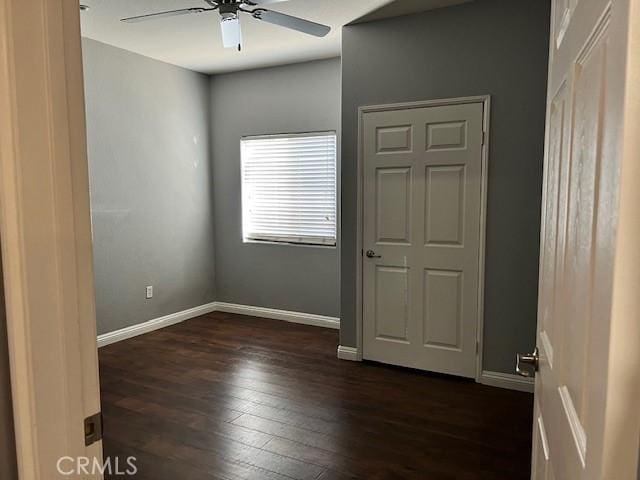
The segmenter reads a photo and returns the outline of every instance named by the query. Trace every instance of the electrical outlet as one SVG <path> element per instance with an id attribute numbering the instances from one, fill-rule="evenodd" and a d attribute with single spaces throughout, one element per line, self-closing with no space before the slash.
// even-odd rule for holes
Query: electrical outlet
<path id="1" fill-rule="evenodd" d="M 147 286 L 146 289 L 146 299 L 151 299 L 153 296 L 153 286 Z"/>

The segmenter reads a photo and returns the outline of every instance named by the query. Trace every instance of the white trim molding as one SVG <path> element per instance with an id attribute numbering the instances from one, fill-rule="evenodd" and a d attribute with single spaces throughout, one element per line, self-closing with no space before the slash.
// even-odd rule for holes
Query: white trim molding
<path id="1" fill-rule="evenodd" d="M 326 316 L 308 313 L 289 311 L 262 307 L 252 306 L 222 302 L 215 302 L 215 310 L 217 311 L 278 320 L 307 325 L 336 329 L 340 329 L 340 319 L 335 317 Z"/>
<path id="2" fill-rule="evenodd" d="M 523 377 L 515 374 L 509 374 L 500 372 L 496 372 L 484 370 L 481 374 L 480 379 L 480 383 L 485 385 L 520 391 L 532 393 L 534 392 L 535 380 L 532 378 Z"/>
<path id="3" fill-rule="evenodd" d="M 82 458 L 92 465 L 97 461 L 102 465 L 103 453 L 101 440 L 86 442 L 85 419 L 100 411 L 100 398 L 96 338 L 95 303 L 81 43 L 78 5 L 64 0 L 0 0 L 0 228 L 11 387 L 18 478 L 25 480 L 60 479 L 56 464 L 62 458 Z M 82 475 L 97 480 L 97 475 Z"/>
<path id="4" fill-rule="evenodd" d="M 358 348 L 339 345 L 337 351 L 337 357 L 342 360 L 355 361 L 362 361 L 362 357 L 360 352 Z"/>
<path id="5" fill-rule="evenodd" d="M 307 313 L 289 311 L 221 302 L 213 302 L 157 318 L 98 336 L 98 348 L 108 345 L 185 321 L 203 315 L 217 311 L 271 319 L 281 320 L 293 323 L 336 329 L 340 328 L 340 318 Z"/>
<path id="6" fill-rule="evenodd" d="M 212 302 L 207 304 L 181 311 L 144 322 L 98 336 L 98 348 L 108 345 L 140 335 L 166 327 L 209 313 L 216 311 L 216 302 Z"/>

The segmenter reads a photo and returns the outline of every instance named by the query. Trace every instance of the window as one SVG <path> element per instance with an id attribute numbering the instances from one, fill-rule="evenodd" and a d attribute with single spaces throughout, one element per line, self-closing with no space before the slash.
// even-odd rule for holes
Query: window
<path id="1" fill-rule="evenodd" d="M 248 137 L 241 139 L 243 213 L 243 241 L 262 241 L 319 245 L 336 245 L 336 134 L 332 132 L 317 133 Z"/>

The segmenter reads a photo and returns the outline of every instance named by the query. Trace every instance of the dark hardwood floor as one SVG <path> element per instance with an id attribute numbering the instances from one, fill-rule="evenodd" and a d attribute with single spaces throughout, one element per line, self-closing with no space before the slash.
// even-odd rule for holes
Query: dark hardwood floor
<path id="1" fill-rule="evenodd" d="M 230 314 L 215 313 L 99 349 L 100 371 L 105 432 L 104 443 L 105 456 L 118 457 L 122 465 L 129 456 L 137 457 L 138 479 L 160 480 L 249 479 L 263 480 L 422 479 L 489 479 L 512 480 L 529 478 L 532 395 L 479 385 L 469 381 L 370 363 L 343 362 L 336 358 L 338 331 Z"/>

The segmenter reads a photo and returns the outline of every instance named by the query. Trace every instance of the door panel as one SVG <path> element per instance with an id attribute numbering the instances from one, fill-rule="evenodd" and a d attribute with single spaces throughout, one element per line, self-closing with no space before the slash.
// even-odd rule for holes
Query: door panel
<path id="1" fill-rule="evenodd" d="M 411 152 L 413 139 L 413 131 L 411 125 L 403 125 L 401 126 L 393 126 L 377 129 L 377 144 L 376 153 L 388 153 Z"/>
<path id="2" fill-rule="evenodd" d="M 363 275 L 363 358 L 412 367 L 472 377 L 476 376 L 476 345 L 478 306 L 482 164 L 483 107 L 481 102 L 365 113 L 363 122 L 364 198 L 364 251 L 372 251 L 377 256 L 364 258 Z"/>
<path id="3" fill-rule="evenodd" d="M 448 122 L 436 124 L 427 124 L 427 151 L 445 150 L 466 149 L 466 122 Z"/>
<path id="4" fill-rule="evenodd" d="M 411 205 L 411 170 L 408 166 L 401 168 L 380 168 L 376 170 L 377 179 L 376 228 L 377 233 L 376 237 L 377 243 L 410 243 Z"/>
<path id="5" fill-rule="evenodd" d="M 408 342 L 408 276 L 409 272 L 407 268 L 376 266 L 376 304 L 375 311 L 376 339 Z"/>
<path id="6" fill-rule="evenodd" d="M 425 270 L 424 287 L 424 305 L 423 309 L 424 321 L 423 325 L 424 337 L 424 344 L 433 347 L 460 350 L 461 346 L 462 314 L 462 272 L 453 271 Z"/>
<path id="7" fill-rule="evenodd" d="M 532 477 L 537 479 L 546 480 L 550 478 L 550 472 L 553 468 L 550 466 L 549 449 L 546 431 L 543 420 L 539 413 L 539 408 L 537 404 L 534 410 L 533 443 L 533 449 L 534 455 L 532 463 Z"/>
<path id="8" fill-rule="evenodd" d="M 567 295 L 563 300 L 568 303 L 567 310 L 571 312 L 571 321 L 558 320 L 564 326 L 562 350 L 563 354 L 561 380 L 566 387 L 566 402 L 576 410 L 581 419 L 584 413 L 583 402 L 583 390 L 586 386 L 586 341 L 589 331 L 591 318 L 589 302 L 583 301 L 592 297 L 593 244 L 595 203 L 597 199 L 599 150 L 598 146 L 601 115 L 602 78 L 604 67 L 605 36 L 601 36 L 584 61 L 577 64 L 574 85 L 574 126 L 572 147 L 573 157 L 573 172 L 571 177 L 568 218 L 565 268 Z"/>
<path id="9" fill-rule="evenodd" d="M 432 246 L 438 245 L 463 246 L 464 218 L 465 168 L 463 164 L 455 166 L 427 166 L 425 193 L 425 240 L 427 245 Z"/>
<path id="10" fill-rule="evenodd" d="M 532 463 L 532 478 L 584 480 L 632 478 L 626 474 L 605 474 L 605 465 L 607 385 L 612 379 L 610 360 L 614 347 L 608 334 L 613 320 L 611 307 L 614 291 L 612 258 L 616 258 L 615 225 L 618 214 L 618 190 L 624 103 L 622 93 L 626 88 L 621 66 L 614 58 L 624 58 L 627 45 L 626 14 L 630 3 L 625 0 L 555 0 L 553 6 L 550 57 L 547 129 L 541 244 L 538 337 L 540 363 L 537 378 Z M 631 471 L 627 465 L 613 463 L 610 471 Z M 624 390 L 618 388 L 611 398 L 617 403 Z M 616 438 L 613 450 L 618 454 L 623 447 Z M 637 449 L 637 433 L 630 446 Z"/>

